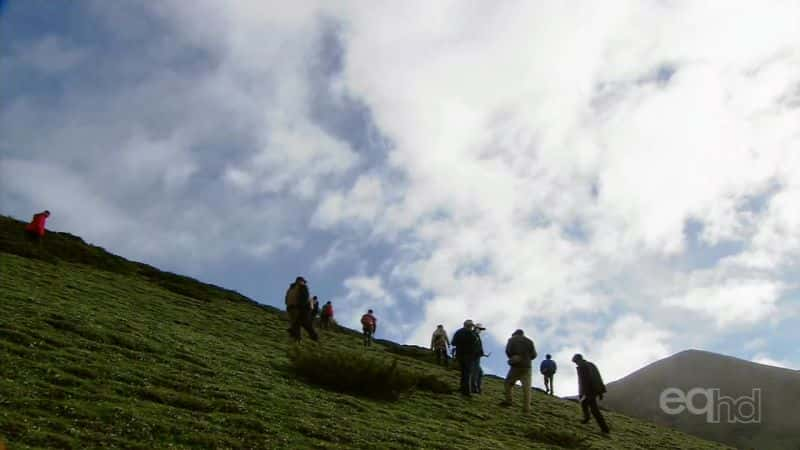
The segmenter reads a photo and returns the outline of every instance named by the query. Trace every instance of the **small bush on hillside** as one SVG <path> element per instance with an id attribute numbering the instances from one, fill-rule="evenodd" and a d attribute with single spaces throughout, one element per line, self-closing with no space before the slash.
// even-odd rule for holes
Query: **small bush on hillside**
<path id="1" fill-rule="evenodd" d="M 416 388 L 437 393 L 449 393 L 454 390 L 448 383 L 431 374 L 403 367 L 397 360 L 366 354 L 360 351 L 303 346 L 298 345 L 289 349 L 289 357 L 296 372 L 312 382 L 335 390 L 388 400 L 398 400 L 400 395 L 411 391 Z"/>

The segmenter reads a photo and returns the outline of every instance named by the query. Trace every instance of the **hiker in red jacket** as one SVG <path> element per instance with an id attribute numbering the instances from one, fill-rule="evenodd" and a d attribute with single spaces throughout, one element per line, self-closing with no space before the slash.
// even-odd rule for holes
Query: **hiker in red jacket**
<path id="1" fill-rule="evenodd" d="M 329 329 L 333 321 L 334 312 L 332 304 L 329 300 L 323 306 L 321 310 L 320 321 L 320 327 L 325 329 Z"/>
<path id="2" fill-rule="evenodd" d="M 37 241 L 43 237 L 45 233 L 45 223 L 50 214 L 49 210 L 45 210 L 45 211 L 35 214 L 32 219 L 31 223 L 26 226 L 25 229 L 26 235 L 33 240 Z"/>
<path id="3" fill-rule="evenodd" d="M 376 331 L 377 320 L 373 314 L 373 310 L 369 308 L 368 312 L 361 317 L 361 322 L 363 331 L 364 339 L 364 346 L 371 346 L 373 339 L 373 337 Z"/>

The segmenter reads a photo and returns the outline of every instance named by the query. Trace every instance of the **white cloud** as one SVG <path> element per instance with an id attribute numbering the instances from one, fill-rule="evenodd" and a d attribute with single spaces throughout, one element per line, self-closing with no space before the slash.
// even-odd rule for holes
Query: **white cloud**
<path id="1" fill-rule="evenodd" d="M 236 186 L 257 194 L 270 193 L 289 193 L 305 199 L 314 198 L 324 179 L 342 174 L 354 167 L 358 160 L 357 156 L 346 144 L 334 139 L 316 127 L 308 123 L 294 124 L 280 124 L 268 135 L 268 141 L 262 149 L 239 167 L 229 167 L 226 171 L 226 178 Z"/>
<path id="2" fill-rule="evenodd" d="M 395 297 L 384 284 L 384 280 L 379 276 L 355 275 L 344 280 L 343 285 L 346 290 L 346 295 L 332 299 L 335 306 L 340 323 L 354 329 L 361 329 L 360 318 L 369 309 L 373 310 L 379 324 L 377 335 L 381 337 L 396 337 L 407 333 L 412 325 L 402 321 L 402 312 L 395 308 L 396 304 Z"/>
<path id="3" fill-rule="evenodd" d="M 68 71 L 87 59 L 88 55 L 85 51 L 68 42 L 66 42 L 54 35 L 50 35 L 41 38 L 28 47 L 17 47 L 14 57 L 18 59 L 18 63 L 31 66 L 35 69 L 48 73 L 60 73 Z"/>
<path id="4" fill-rule="evenodd" d="M 668 306 L 674 306 L 702 314 L 714 321 L 720 329 L 732 325 L 757 323 L 774 315 L 777 311 L 776 303 L 781 293 L 782 287 L 780 283 L 764 280 L 729 280 L 722 283 L 709 286 L 693 287 L 683 296 L 664 299 L 664 304 Z"/>
<path id="5" fill-rule="evenodd" d="M 375 303 L 384 307 L 392 305 L 394 301 L 391 294 L 385 289 L 381 278 L 377 276 L 355 276 L 344 280 L 344 285 L 348 292 L 347 298 L 357 298 L 363 303 L 370 304 Z"/>
<path id="6" fill-rule="evenodd" d="M 351 189 L 347 193 L 335 192 L 325 194 L 310 222 L 310 227 L 327 228 L 342 222 L 353 222 L 372 223 L 383 206 L 384 198 L 381 180 L 376 175 L 362 175 L 355 182 Z"/>
<path id="7" fill-rule="evenodd" d="M 393 271 L 432 293 L 424 321 L 410 339 L 423 343 L 432 324 L 443 321 L 443 313 L 477 316 L 505 331 L 544 316 L 546 321 L 562 321 L 579 311 L 605 312 L 613 304 L 649 315 L 660 309 L 662 295 L 649 295 L 650 305 L 608 297 L 607 280 L 623 283 L 651 266 L 641 261 L 653 260 L 682 279 L 693 277 L 671 261 L 687 252 L 685 231 L 687 220 L 701 223 L 704 244 L 747 240 L 771 220 L 748 211 L 747 201 L 770 191 L 776 179 L 800 179 L 800 172 L 784 164 L 800 128 L 797 109 L 786 109 L 784 97 L 796 87 L 800 33 L 789 18 L 798 14 L 796 5 L 778 4 L 753 11 L 759 22 L 735 7 L 690 5 L 584 4 L 579 13 L 562 6 L 520 3 L 498 8 L 457 8 L 447 5 L 392 9 L 361 7 L 344 15 L 347 56 L 341 84 L 371 107 L 378 126 L 396 144 L 390 154 L 391 168 L 404 174 L 408 183 L 401 200 L 388 205 L 369 227 L 385 231 L 387 239 L 405 231 L 425 248 L 408 252 Z M 764 320 L 777 310 L 782 287 L 775 274 L 753 274 L 741 269 L 713 285 L 688 285 L 665 303 L 715 316 L 720 328 Z M 633 300 L 637 294 L 618 284 L 612 287 Z"/>

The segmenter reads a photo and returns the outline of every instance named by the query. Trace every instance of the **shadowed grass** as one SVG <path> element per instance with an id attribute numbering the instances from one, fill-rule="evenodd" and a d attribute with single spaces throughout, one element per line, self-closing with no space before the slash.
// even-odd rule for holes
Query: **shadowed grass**
<path id="1" fill-rule="evenodd" d="M 289 358 L 296 373 L 314 383 L 343 392 L 357 394 L 384 400 L 399 400 L 401 395 L 409 392 L 416 388 L 438 393 L 451 393 L 454 389 L 447 382 L 442 380 L 435 374 L 411 369 L 403 365 L 398 365 L 398 358 L 386 358 L 356 350 L 344 349 L 326 350 L 319 346 L 298 346 L 289 348 Z"/>

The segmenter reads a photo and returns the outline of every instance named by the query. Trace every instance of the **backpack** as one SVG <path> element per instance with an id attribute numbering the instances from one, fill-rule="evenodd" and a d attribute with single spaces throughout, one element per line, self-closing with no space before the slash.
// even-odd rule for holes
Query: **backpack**
<path id="1" fill-rule="evenodd" d="M 361 319 L 361 322 L 362 326 L 367 327 L 373 327 L 374 325 L 374 319 L 371 315 L 367 314 L 364 314 Z"/>
<path id="2" fill-rule="evenodd" d="M 329 304 L 327 304 L 323 306 L 321 313 L 322 316 L 329 316 L 333 315 L 331 314 L 332 306 Z"/>
<path id="3" fill-rule="evenodd" d="M 285 298 L 285 303 L 287 307 L 295 307 L 299 305 L 299 291 L 296 284 L 292 284 L 287 291 Z"/>
<path id="4" fill-rule="evenodd" d="M 476 353 L 479 351 L 480 343 L 480 339 L 478 335 L 472 331 L 462 328 L 454 335 L 451 345 L 455 346 L 459 354 L 464 355 L 471 355 Z"/>

